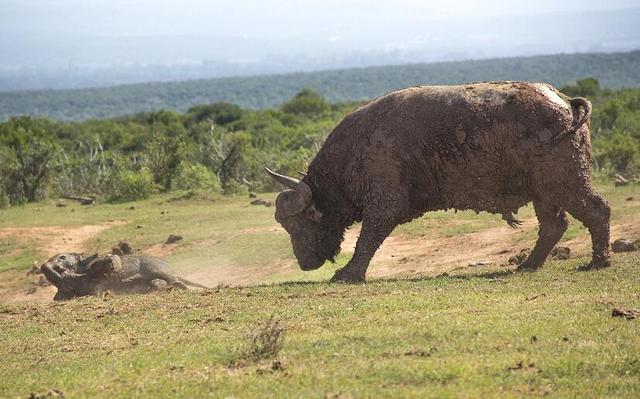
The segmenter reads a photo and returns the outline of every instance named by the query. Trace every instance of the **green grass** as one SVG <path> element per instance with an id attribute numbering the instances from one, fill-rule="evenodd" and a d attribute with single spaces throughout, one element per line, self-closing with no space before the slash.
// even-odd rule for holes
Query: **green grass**
<path id="1" fill-rule="evenodd" d="M 585 259 L 568 262 L 551 262 L 539 273 L 514 274 L 506 270 L 485 274 L 405 280 L 378 280 L 362 286 L 334 285 L 327 283 L 293 283 L 247 288 L 231 288 L 201 292 L 166 292 L 158 294 L 101 299 L 89 298 L 59 303 L 0 306 L 1 356 L 4 366 L 0 371 L 0 397 L 23 397 L 52 389 L 60 389 L 69 397 L 498 397 L 550 395 L 554 397 L 637 397 L 640 393 L 640 320 L 611 318 L 612 307 L 640 308 L 638 255 L 615 256 L 615 268 L 586 274 L 573 269 Z M 286 325 L 284 345 L 277 357 L 237 363 L 255 329 L 273 316 Z M 284 370 L 272 370 L 272 361 L 280 360 Z"/>
<path id="2" fill-rule="evenodd" d="M 584 254 L 568 261 L 548 261 L 540 272 L 516 274 L 506 267 L 461 268 L 449 276 L 374 280 L 359 286 L 327 284 L 335 269 L 347 263 L 350 253 L 339 254 L 336 264 L 303 273 L 294 264 L 271 270 L 272 264 L 292 262 L 293 256 L 287 234 L 273 230 L 273 208 L 248 205 L 248 199 L 216 197 L 176 201 L 174 193 L 131 204 L 56 207 L 53 201 L 0 211 L 0 228 L 99 224 L 109 220 L 126 222 L 99 233 L 86 247 L 106 252 L 117 240 L 126 239 L 137 249 L 162 243 L 171 232 L 185 236 L 168 259 L 179 273 L 207 270 L 214 273 L 239 272 L 262 276 L 266 285 L 203 291 L 171 291 L 148 295 L 78 299 L 62 303 L 0 304 L 0 397 L 20 398 L 58 388 L 72 398 L 187 397 L 332 397 L 511 397 L 530 396 L 571 397 L 640 397 L 640 319 L 611 318 L 612 308 L 640 309 L 640 254 L 615 254 L 613 268 L 592 272 L 575 271 L 588 260 Z M 499 216 L 464 212 L 435 212 L 399 227 L 394 234 L 426 238 L 468 234 L 504 225 Z M 29 267 L 38 255 L 38 242 L 0 238 L 0 271 L 0 278 Z M 613 205 L 613 225 L 638 222 L 640 201 L 625 201 L 630 196 L 638 197 L 638 186 L 618 188 L 600 182 L 599 188 Z M 272 317 L 286 327 L 282 349 L 277 354 L 252 356 L 251 337 Z M 533 225 L 512 234 L 529 247 L 534 241 L 538 229 Z M 586 233 L 581 225 L 573 220 L 564 240 Z M 534 216 L 529 206 L 517 215 L 524 219 Z"/>

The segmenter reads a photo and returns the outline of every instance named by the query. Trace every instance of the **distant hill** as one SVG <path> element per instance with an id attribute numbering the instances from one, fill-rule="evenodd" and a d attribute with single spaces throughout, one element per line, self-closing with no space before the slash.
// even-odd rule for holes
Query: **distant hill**
<path id="1" fill-rule="evenodd" d="M 306 73 L 225 78 L 166 83 L 149 83 L 92 89 L 9 92 L 0 93 L 0 120 L 5 120 L 12 116 L 25 114 L 51 117 L 55 119 L 72 120 L 110 117 L 165 108 L 183 111 L 196 104 L 224 101 L 255 109 L 277 106 L 290 98 L 303 87 L 312 87 L 332 101 L 361 100 L 372 98 L 393 90 L 414 85 L 449 84 L 486 80 L 523 80 L 547 82 L 559 86 L 571 83 L 577 79 L 589 76 L 597 78 L 604 87 L 640 87 L 640 51 L 623 53 L 597 53 L 567 54 L 468 61 L 358 68 Z"/>

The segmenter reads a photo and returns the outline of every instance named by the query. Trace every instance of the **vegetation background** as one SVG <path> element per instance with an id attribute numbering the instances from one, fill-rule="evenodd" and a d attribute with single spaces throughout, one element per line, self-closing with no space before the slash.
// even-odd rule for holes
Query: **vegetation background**
<path id="1" fill-rule="evenodd" d="M 526 57 L 500 58 L 465 61 L 429 63 L 330 70 L 318 72 L 195 80 L 166 83 L 149 83 L 100 88 L 72 90 L 37 90 L 17 92 L 0 92 L 0 120 L 23 114 L 48 117 L 60 120 L 78 120 L 114 117 L 128 114 L 166 109 L 185 112 L 194 105 L 208 103 L 229 102 L 251 110 L 277 107 L 291 98 L 304 87 L 309 87 L 331 102 L 364 101 L 394 90 L 416 85 L 457 84 L 475 81 L 498 80 L 520 80 L 546 82 L 561 87 L 585 77 L 596 77 L 605 88 L 640 87 L 640 50 L 630 52 L 561 54 Z"/>
<path id="2" fill-rule="evenodd" d="M 234 194 L 278 189 L 262 170 L 266 164 L 283 173 L 292 174 L 305 169 L 336 123 L 346 114 L 362 103 L 352 101 L 332 103 L 312 88 L 304 88 L 276 108 L 249 109 L 227 102 L 193 105 L 184 112 L 162 109 L 109 118 L 68 121 L 32 116 L 14 116 L 0 124 L 0 208 L 62 195 L 78 195 L 94 197 L 101 201 L 120 202 L 147 198 L 154 193 L 176 190 L 215 192 Z M 588 97 L 594 105 L 591 130 L 594 150 L 593 162 L 596 173 L 607 175 L 621 174 L 632 178 L 640 172 L 640 89 L 602 87 L 598 79 L 587 77 L 560 88 L 568 95 Z M 390 70 L 370 68 L 360 71 L 331 72 L 322 88 L 330 92 L 342 82 L 357 82 L 378 92 L 403 80 Z M 622 74 L 617 83 L 640 81 L 636 75 L 640 69 L 626 70 L 631 65 L 640 66 L 640 51 L 621 55 L 596 55 L 591 60 L 600 68 L 610 65 Z M 504 61 L 495 68 L 514 78 L 538 67 L 539 62 L 554 60 L 543 57 Z M 83 95 L 95 98 L 101 97 L 89 90 L 45 93 L 49 98 L 55 96 L 65 108 L 65 98 L 74 98 L 73 103 L 84 104 Z M 128 88 L 102 89 L 120 98 L 125 109 L 134 98 L 126 96 Z M 269 84 L 258 92 L 282 94 L 277 81 L 283 77 L 270 77 Z M 423 66 L 406 66 L 398 70 L 415 79 Z M 460 80 L 461 70 L 473 70 L 477 65 L 472 63 L 459 70 L 449 71 L 448 80 Z M 351 92 L 345 86 L 337 97 L 358 97 L 357 91 Z M 148 85 L 149 90 L 160 90 L 169 84 Z M 30 93 L 28 99 L 40 102 L 38 93 Z M 396 76 L 397 81 L 378 79 L 382 76 Z M 199 85 L 193 82 L 180 84 L 190 93 L 189 85 Z M 131 86 L 138 95 L 144 95 L 144 90 Z M 248 78 L 244 83 L 250 86 L 256 81 Z M 579 60 L 581 56 L 562 56 L 570 59 Z M 560 81 L 564 75 L 560 72 L 555 77 Z M 559 61 L 550 65 L 565 65 Z"/>

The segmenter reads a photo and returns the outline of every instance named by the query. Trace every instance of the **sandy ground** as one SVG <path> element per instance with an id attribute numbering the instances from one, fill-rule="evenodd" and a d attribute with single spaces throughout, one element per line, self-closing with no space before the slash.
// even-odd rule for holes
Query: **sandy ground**
<path id="1" fill-rule="evenodd" d="M 523 242 L 517 242 L 513 229 L 505 225 L 473 233 L 468 233 L 446 238 L 421 238 L 399 235 L 389 237 L 375 255 L 368 273 L 368 277 L 379 277 L 422 275 L 437 275 L 466 268 L 480 268 L 489 265 L 506 265 L 508 258 L 523 249 Z M 71 251 L 82 251 L 87 240 L 102 231 L 120 223 L 111 222 L 98 225 L 70 227 L 0 228 L 0 237 L 10 236 L 16 239 L 36 239 L 42 250 L 50 256 L 56 254 L 56 248 L 66 247 Z M 215 286 L 220 283 L 228 285 L 244 285 L 261 283 L 272 276 L 288 272 L 296 262 L 290 260 L 263 264 L 260 268 L 239 268 L 217 264 L 215 272 L 207 269 L 197 270 L 183 276 L 188 279 L 210 286 Z M 39 276 L 25 276 L 25 272 L 6 272 L 0 286 L 0 302 L 41 301 L 50 301 L 56 291 L 54 287 L 36 287 Z M 562 244 L 570 247 L 573 255 L 590 253 L 590 237 L 586 232 Z M 640 236 L 640 226 L 632 223 L 612 225 L 612 238 Z M 144 254 L 163 257 L 170 255 L 174 249 L 175 245 L 157 244 L 141 250 Z M 359 233 L 359 227 L 348 230 L 342 246 L 342 252 L 352 253 Z M 271 231 L 285 234 L 280 227 L 268 227 L 250 231 Z M 525 227 L 535 227 L 538 221 L 532 218 L 523 221 Z M 533 246 L 533 241 L 527 246 Z"/>

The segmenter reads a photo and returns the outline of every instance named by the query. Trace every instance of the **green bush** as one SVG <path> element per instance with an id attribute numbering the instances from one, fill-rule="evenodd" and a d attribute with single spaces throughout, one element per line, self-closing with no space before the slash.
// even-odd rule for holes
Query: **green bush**
<path id="1" fill-rule="evenodd" d="M 154 181 L 152 173 L 147 168 L 143 168 L 138 171 L 121 170 L 115 175 L 111 185 L 114 190 L 108 200 L 111 202 L 125 202 L 138 200 L 147 198 L 153 194 L 159 192 L 160 188 Z"/>
<path id="2" fill-rule="evenodd" d="M 630 135 L 620 131 L 616 130 L 609 136 L 601 136 L 595 139 L 593 144 L 594 150 L 594 159 L 597 167 L 611 170 L 615 172 L 632 175 L 640 172 L 640 142 Z"/>
<path id="3" fill-rule="evenodd" d="M 324 113 L 330 109 L 329 103 L 320 95 L 311 89 L 309 88 L 304 88 L 291 100 L 282 105 L 282 109 L 285 113 L 308 115 L 316 115 Z"/>
<path id="4" fill-rule="evenodd" d="M 224 195 L 247 195 L 249 191 L 246 185 L 234 179 L 229 179 L 223 186 L 223 191 Z"/>
<path id="5" fill-rule="evenodd" d="M 183 162 L 179 165 L 177 175 L 174 181 L 174 188 L 181 190 L 202 190 L 212 192 L 221 192 L 222 190 L 219 178 L 204 165 L 185 162 Z"/>

